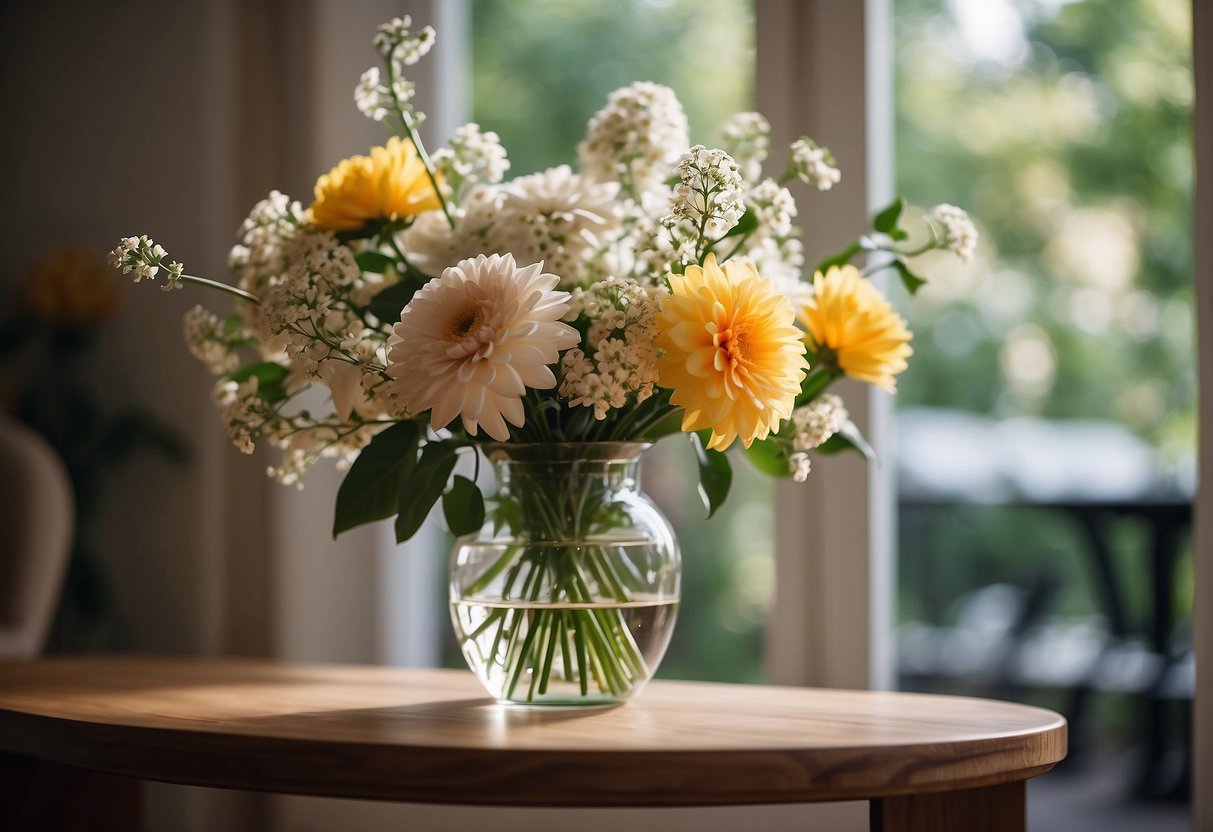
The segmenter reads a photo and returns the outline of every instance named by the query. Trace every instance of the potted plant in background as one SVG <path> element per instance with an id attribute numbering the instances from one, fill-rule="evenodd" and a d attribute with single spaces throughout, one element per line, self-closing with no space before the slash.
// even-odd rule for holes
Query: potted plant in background
<path id="1" fill-rule="evenodd" d="M 129 647 L 125 625 L 110 588 L 93 526 L 103 507 L 106 479 L 143 451 L 182 465 L 188 458 L 188 446 L 178 432 L 148 409 L 135 404 L 108 409 L 90 382 L 90 360 L 100 334 L 119 311 L 120 287 L 100 251 L 82 245 L 52 250 L 34 261 L 18 285 L 0 326 L 0 413 L 8 413 L 43 436 L 62 460 L 71 484 L 75 510 L 75 523 L 64 585 L 46 648 L 52 651 Z"/>

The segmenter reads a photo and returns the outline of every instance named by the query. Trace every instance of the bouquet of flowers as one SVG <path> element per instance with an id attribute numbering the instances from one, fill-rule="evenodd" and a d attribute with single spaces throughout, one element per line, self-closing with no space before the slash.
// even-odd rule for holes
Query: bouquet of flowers
<path id="1" fill-rule="evenodd" d="M 192 276 L 147 236 L 126 238 L 111 254 L 112 263 L 138 281 L 164 273 L 166 290 L 196 282 L 233 295 L 236 311 L 225 318 L 197 306 L 184 319 L 187 347 L 218 377 L 215 393 L 230 439 L 247 454 L 262 440 L 286 452 L 270 475 L 291 486 L 322 456 L 350 466 L 337 497 L 333 533 L 394 516 L 397 540 L 411 538 L 438 501 L 454 535 L 473 534 L 487 521 L 477 476 L 454 474 L 457 458 L 501 449 L 613 442 L 649 443 L 678 432 L 691 437 L 709 514 L 727 495 L 731 472 L 724 452 L 738 440 L 761 470 L 802 480 L 809 474 L 810 454 L 868 448 L 829 385 L 846 375 L 891 390 L 911 351 L 908 328 L 868 277 L 874 269 L 894 269 L 912 292 L 921 284 L 906 259 L 934 248 L 969 256 L 977 242 L 974 227 L 962 210 L 942 204 L 927 215 L 928 240 L 910 245 L 899 200 L 875 217 L 873 232 L 818 263 L 811 280 L 801 279 L 805 258 L 793 221 L 797 207 L 786 185 L 797 179 L 823 192 L 840 180 L 832 153 L 805 136 L 792 144 L 780 176 L 762 176 L 770 146 L 769 125 L 759 113 L 740 113 L 721 128 L 721 148 L 690 145 L 686 116 L 672 90 L 647 81 L 618 89 L 588 124 L 576 171 L 565 165 L 503 182 L 509 163 L 497 136 L 468 123 L 431 156 L 421 143 L 407 68 L 429 52 L 435 33 L 405 18 L 381 25 L 373 41 L 383 64 L 364 73 L 354 93 L 358 109 L 394 133 L 383 146 L 341 162 L 318 179 L 310 208 L 274 191 L 245 219 L 230 258 L 234 286 Z M 551 588 L 554 574 L 626 590 L 626 577 L 597 567 L 579 576 L 533 562 L 511 573 L 502 560 L 486 566 L 486 575 L 511 574 L 534 594 Z M 499 531 L 511 511 L 573 518 L 583 538 L 606 507 L 582 494 L 578 506 L 499 503 L 488 518 Z M 621 674 L 630 660 L 608 621 L 599 623 L 601 656 L 580 662 L 579 683 Z M 577 666 L 574 635 L 591 626 L 570 615 L 533 639 L 551 664 Z M 317 386 L 327 389 L 329 407 L 299 406 L 300 394 Z M 504 614 L 494 619 L 498 644 L 520 628 Z M 530 666 L 541 687 L 548 682 L 539 653 Z M 874 253 L 877 264 L 862 272 L 851 260 Z"/>

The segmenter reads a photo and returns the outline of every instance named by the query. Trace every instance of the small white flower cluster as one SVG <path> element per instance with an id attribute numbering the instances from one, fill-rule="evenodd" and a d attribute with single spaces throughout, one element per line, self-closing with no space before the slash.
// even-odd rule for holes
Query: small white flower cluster
<path id="1" fill-rule="evenodd" d="M 364 115 L 379 123 L 397 111 L 411 114 L 415 125 L 424 120 L 424 115 L 413 110 L 411 104 L 415 91 L 415 85 L 404 77 L 403 67 L 415 64 L 431 50 L 435 40 L 435 30 L 428 25 L 413 33 L 411 16 L 406 15 L 379 26 L 373 43 L 388 68 L 388 78 L 384 80 L 378 67 L 372 67 L 362 74 L 354 93 L 356 106 Z"/>
<path id="2" fill-rule="evenodd" d="M 134 274 L 133 281 L 138 283 L 145 279 L 153 280 L 162 266 L 166 271 L 166 281 L 162 288 L 167 291 L 180 287 L 184 265 L 175 261 L 164 263 L 167 253 L 163 247 L 157 244 L 145 235 L 123 238 L 117 248 L 110 252 L 107 259 L 110 266 L 121 270 L 123 274 Z"/>
<path id="3" fill-rule="evenodd" d="M 722 149 L 708 149 L 702 145 L 694 145 L 681 156 L 675 168 L 678 181 L 671 198 L 671 214 L 662 222 L 671 229 L 683 220 L 691 223 L 704 238 L 719 239 L 736 225 L 745 211 L 743 192 L 744 185 L 736 162 Z"/>
<path id="4" fill-rule="evenodd" d="M 273 407 L 262 399 L 258 392 L 259 384 L 257 377 L 253 376 L 241 382 L 229 380 L 219 382 L 215 387 L 214 396 L 216 403 L 224 409 L 223 422 L 226 432 L 233 443 L 244 455 L 253 453 L 256 442 L 276 415 Z"/>
<path id="5" fill-rule="evenodd" d="M 799 232 L 792 224 L 797 212 L 795 201 L 788 189 L 769 177 L 753 187 L 746 196 L 747 207 L 757 222 L 745 245 L 745 258 L 753 262 L 759 273 L 770 280 L 777 290 L 788 297 L 794 308 L 799 308 L 811 299 L 812 287 L 801 279 L 801 272 L 804 262 L 803 246 L 798 236 Z"/>
<path id="6" fill-rule="evenodd" d="M 968 214 L 961 208 L 947 204 L 939 204 L 933 208 L 927 218 L 942 247 L 946 248 L 965 261 L 969 261 L 975 254 L 978 241 L 978 233 L 974 224 Z M 939 234 L 940 226 L 943 233 Z"/>
<path id="7" fill-rule="evenodd" d="M 301 239 L 303 250 L 280 282 L 271 288 L 262 299 L 260 324 L 263 340 L 270 341 L 281 338 L 282 346 L 293 365 L 306 379 L 321 380 L 321 365 L 329 360 L 350 361 L 369 351 L 372 355 L 384 337 L 369 329 L 348 301 L 361 287 L 363 276 L 351 249 L 340 243 L 332 233 L 315 233 Z M 364 346 L 361 341 L 372 336 L 372 344 Z"/>
<path id="8" fill-rule="evenodd" d="M 750 190 L 746 198 L 747 205 L 754 213 L 757 223 L 753 238 L 771 237 L 776 238 L 785 237 L 793 233 L 792 220 L 798 214 L 794 198 L 788 190 L 771 178 L 764 180 Z"/>
<path id="9" fill-rule="evenodd" d="M 411 31 L 412 23 L 411 15 L 404 15 L 379 26 L 373 41 L 375 47 L 383 59 L 389 63 L 403 65 L 414 65 L 429 52 L 434 43 L 436 34 L 434 29 L 428 25 L 415 33 Z"/>
<path id="10" fill-rule="evenodd" d="M 665 290 L 641 285 L 633 279 L 610 277 L 584 290 L 574 290 L 566 320 L 589 324 L 583 347 L 595 350 L 590 356 L 581 348 L 570 349 L 562 356 L 559 395 L 568 401 L 570 407 L 585 406 L 593 408 L 596 420 L 606 419 L 609 410 L 644 401 L 652 395 L 657 378 L 655 336 L 655 321 Z"/>
<path id="11" fill-rule="evenodd" d="M 303 489 L 303 477 L 320 458 L 336 458 L 338 470 L 347 469 L 359 452 L 384 425 L 366 425 L 352 429 L 348 425 L 332 422 L 314 422 L 305 417 L 297 416 L 287 422 L 282 436 L 272 438 L 272 443 L 286 450 L 279 465 L 267 467 L 267 475 L 282 485 Z"/>
<path id="12" fill-rule="evenodd" d="M 634 196 L 662 185 L 671 165 L 689 144 L 687 116 L 674 92 L 669 87 L 649 82 L 639 82 L 612 92 L 606 106 L 592 117 L 585 137 L 578 147 L 580 169 L 586 175 L 600 181 L 620 181 Z"/>
<path id="13" fill-rule="evenodd" d="M 811 464 L 808 452 L 820 446 L 844 427 L 849 417 L 840 397 L 832 394 L 824 394 L 813 401 L 795 410 L 792 415 L 793 433 L 791 443 L 793 452 L 789 456 L 789 469 L 795 481 L 804 482 L 810 472 Z"/>
<path id="14" fill-rule="evenodd" d="M 821 191 L 827 191 L 841 180 L 841 174 L 834 157 L 829 149 L 821 146 L 807 136 L 803 136 L 790 145 L 790 170 L 795 177 Z"/>
<path id="15" fill-rule="evenodd" d="M 191 354 L 205 365 L 213 375 L 229 374 L 238 368 L 240 359 L 235 347 L 251 335 L 239 325 L 239 318 L 235 318 L 235 326 L 229 326 L 215 315 L 201 306 L 197 305 L 185 314 L 183 321 L 184 338 Z"/>
<path id="16" fill-rule="evenodd" d="M 306 213 L 300 204 L 275 189 L 254 206 L 239 228 L 240 242 L 231 249 L 228 259 L 229 269 L 236 278 L 238 287 L 260 298 L 274 285 L 281 280 L 293 260 L 295 243 L 306 220 Z M 257 326 L 257 311 L 251 304 L 242 307 L 248 326 Z"/>
<path id="17" fill-rule="evenodd" d="M 354 93 L 355 103 L 360 112 L 376 122 L 383 122 L 396 107 L 407 108 L 415 93 L 415 85 L 400 75 L 395 77 L 389 86 L 381 81 L 381 74 L 378 67 L 371 67 L 362 74 Z"/>
<path id="18" fill-rule="evenodd" d="M 475 123 L 468 123 L 456 129 L 448 145 L 432 154 L 433 163 L 457 200 L 468 189 L 477 184 L 494 184 L 500 182 L 510 166 L 505 149 L 501 144 L 499 136 L 494 132 L 481 132 L 479 125 Z"/>
<path id="19" fill-rule="evenodd" d="M 724 123 L 720 129 L 722 146 L 737 162 L 744 178 L 748 181 L 756 181 L 761 175 L 761 167 L 769 152 L 770 146 L 770 124 L 760 112 L 743 112 L 735 115 Z"/>

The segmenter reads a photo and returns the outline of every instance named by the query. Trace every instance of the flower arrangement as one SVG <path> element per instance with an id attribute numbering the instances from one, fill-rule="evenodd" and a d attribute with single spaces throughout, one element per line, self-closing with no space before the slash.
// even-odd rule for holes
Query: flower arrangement
<path id="1" fill-rule="evenodd" d="M 921 283 L 906 259 L 935 248 L 970 256 L 977 236 L 962 210 L 940 205 L 926 217 L 929 239 L 913 247 L 901 225 L 901 200 L 876 215 L 873 231 L 819 264 L 811 281 L 802 279 L 805 257 L 794 223 L 796 203 L 786 186 L 795 179 L 826 192 L 841 176 L 831 152 L 805 136 L 791 145 L 783 174 L 764 178 L 771 129 L 760 113 L 740 113 L 721 128 L 722 148 L 691 145 L 683 107 L 669 88 L 644 81 L 616 91 L 588 125 L 577 163 L 503 181 L 509 162 L 497 136 L 468 123 L 431 156 L 421 142 L 406 69 L 429 52 L 435 33 L 404 18 L 381 25 L 373 41 L 383 64 L 364 73 L 354 93 L 358 109 L 393 132 L 383 147 L 343 161 L 318 179 L 310 208 L 275 191 L 253 208 L 229 257 L 234 286 L 191 276 L 147 236 L 125 238 L 110 261 L 138 282 L 165 273 L 165 290 L 200 283 L 235 296 L 235 314 L 222 318 L 198 306 L 185 317 L 186 344 L 217 378 L 215 395 L 233 443 L 247 454 L 262 440 L 286 452 L 270 475 L 292 486 L 317 459 L 332 456 L 350 467 L 336 498 L 334 533 L 394 516 L 398 541 L 412 536 L 438 501 L 454 535 L 471 534 L 487 519 L 477 477 L 453 473 L 459 456 L 480 458 L 486 447 L 651 441 L 684 432 L 694 445 L 709 515 L 726 497 L 731 475 L 726 451 L 737 442 L 763 471 L 804 480 L 812 453 L 868 448 L 829 385 L 847 375 L 892 391 L 910 353 L 911 333 L 868 277 L 874 269 L 893 269 L 911 292 Z M 296 404 L 301 393 L 315 386 L 327 389 L 330 405 L 324 412 Z M 880 262 L 864 271 L 850 261 L 873 252 Z"/>

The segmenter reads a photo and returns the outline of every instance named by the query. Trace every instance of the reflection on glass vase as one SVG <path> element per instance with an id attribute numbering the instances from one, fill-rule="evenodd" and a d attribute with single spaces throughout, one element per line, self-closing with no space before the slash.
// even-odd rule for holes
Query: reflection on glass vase
<path id="1" fill-rule="evenodd" d="M 636 694 L 652 676 L 668 645 L 679 605 L 681 565 L 678 547 L 670 524 L 639 488 L 639 465 L 647 443 L 602 443 L 485 445 L 484 452 L 493 465 L 499 487 L 480 532 L 457 539 L 450 558 L 450 604 L 456 636 L 468 664 L 491 695 L 502 702 L 535 705 L 601 705 L 625 701 Z"/>

